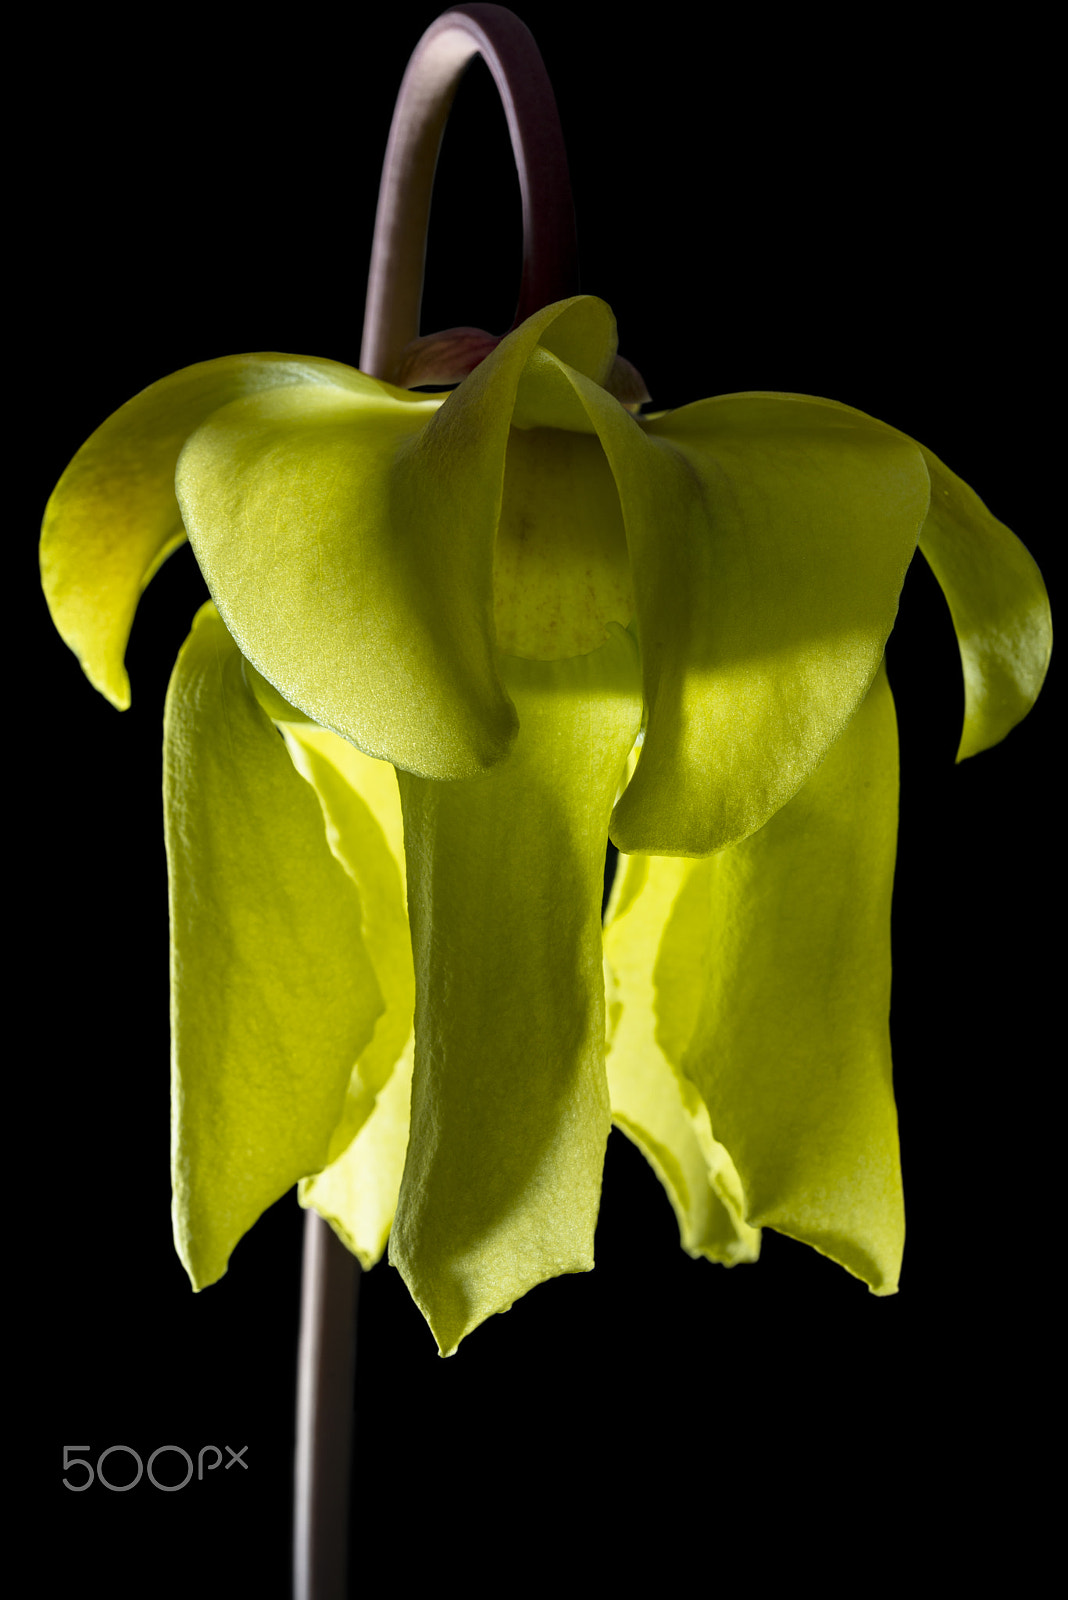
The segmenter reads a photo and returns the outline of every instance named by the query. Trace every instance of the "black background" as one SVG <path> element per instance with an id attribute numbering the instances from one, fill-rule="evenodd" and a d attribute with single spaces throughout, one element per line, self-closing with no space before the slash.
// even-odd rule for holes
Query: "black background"
<path id="1" fill-rule="evenodd" d="M 166 890 L 159 790 L 161 712 L 168 674 L 203 591 L 188 550 L 173 557 L 145 594 L 128 653 L 135 703 L 122 718 L 91 691 L 50 625 L 34 575 L 34 532 L 50 488 L 85 436 L 132 393 L 180 366 L 236 351 L 277 349 L 356 363 L 377 182 L 394 94 L 409 52 L 439 7 L 397 4 L 381 13 L 300 8 L 278 28 L 246 12 L 152 24 L 137 37 L 93 19 L 42 42 L 18 164 L 24 294 L 10 309 L 15 392 L 30 406 L 10 470 L 18 486 L 17 676 L 8 697 L 14 929 L 26 967 L 10 991 L 11 1082 L 31 1089 L 8 1134 L 27 1166 L 11 1197 L 15 1298 L 29 1351 L 17 1385 L 33 1416 L 23 1480 L 46 1510 L 37 1594 L 100 1578 L 111 1594 L 286 1595 L 301 1212 L 288 1196 L 241 1243 L 223 1282 L 194 1298 L 169 1240 Z M 954 769 L 962 696 L 954 641 L 941 595 L 917 561 L 889 655 L 902 732 L 902 824 L 895 906 L 894 1038 L 909 1230 L 901 1294 L 883 1301 L 809 1249 L 767 1233 L 762 1262 L 729 1273 L 683 1256 L 660 1185 L 618 1133 L 610 1140 L 595 1273 L 547 1284 L 477 1331 L 447 1363 L 388 1265 L 364 1279 L 360 1311 L 353 1558 L 362 1582 L 499 1584 L 556 1571 L 574 1543 L 606 1578 L 650 1566 L 663 1582 L 698 1560 L 848 1580 L 898 1564 L 927 1535 L 936 1568 L 1020 1543 L 1042 1497 L 1027 1437 L 1048 1386 L 1046 1199 L 1051 1143 L 1053 689 L 1003 747 Z M 850 34 L 816 19 L 737 21 L 700 8 L 651 8 L 638 24 L 584 22 L 581 7 L 526 6 L 556 89 L 571 158 L 586 290 L 607 299 L 659 408 L 734 389 L 769 388 L 828 395 L 867 410 L 931 445 L 1052 568 L 1048 234 L 1036 64 L 1021 33 L 973 31 L 949 48 L 908 18 L 852 21 Z M 504 121 L 479 65 L 461 90 L 440 167 L 423 327 L 509 324 L 518 280 L 518 201 Z M 158 1444 L 247 1446 L 246 1462 L 167 1496 L 143 1481 L 127 1494 L 63 1488 L 62 1446 L 118 1444 L 149 1454 Z"/>

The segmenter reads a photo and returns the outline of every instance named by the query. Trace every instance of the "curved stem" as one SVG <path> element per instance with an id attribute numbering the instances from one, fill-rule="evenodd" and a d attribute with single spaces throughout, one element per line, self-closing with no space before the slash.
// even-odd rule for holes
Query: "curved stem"
<path id="1" fill-rule="evenodd" d="M 301 1314 L 298 1357 L 297 1420 L 294 1508 L 294 1600 L 345 1600 L 347 1585 L 348 1522 L 355 1365 L 356 1306 L 360 1264 L 314 1210 L 305 1213 Z"/>
<path id="2" fill-rule="evenodd" d="M 578 291 L 577 244 L 566 155 L 556 106 L 543 61 L 527 28 L 508 9 L 492 4 L 470 4 L 447 12 L 427 30 L 412 56 L 400 88 L 383 167 L 371 260 L 360 366 L 367 373 L 390 380 L 398 371 L 402 351 L 418 334 L 430 199 L 442 134 L 460 78 L 475 53 L 485 58 L 504 105 L 521 188 L 524 246 L 522 279 L 514 326 L 544 305 Z M 355 1363 L 355 1316 L 359 1266 L 318 1214 L 308 1209 L 305 1222 L 298 1380 L 294 1547 L 294 1594 L 297 1600 L 343 1600 L 346 1591 L 347 1535 Z"/>
<path id="3" fill-rule="evenodd" d="M 442 135 L 459 80 L 474 54 L 482 54 L 494 79 L 505 110 L 520 182 L 524 241 L 522 278 L 514 327 L 544 305 L 578 292 L 578 257 L 574 215 L 563 135 L 548 75 L 531 33 L 513 13 L 496 4 L 469 4 L 448 11 L 431 25 L 414 51 L 400 87 L 383 166 L 371 260 L 360 365 L 362 371 L 389 380 L 397 373 L 402 349 L 418 335 L 431 192 Z"/>

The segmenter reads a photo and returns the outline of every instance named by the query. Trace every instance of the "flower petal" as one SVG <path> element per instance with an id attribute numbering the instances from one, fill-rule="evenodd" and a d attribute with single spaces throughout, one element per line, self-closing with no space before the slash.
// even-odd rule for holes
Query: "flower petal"
<path id="1" fill-rule="evenodd" d="M 538 342 L 546 339 L 594 372 L 611 363 L 614 324 L 606 306 L 580 300 L 546 308 L 515 331 L 445 400 L 404 392 L 353 372 L 342 386 L 292 389 L 248 397 L 217 412 L 198 429 L 183 450 L 175 481 L 186 527 L 214 600 L 244 655 L 290 702 L 371 755 L 437 780 L 471 777 L 503 758 L 515 735 L 515 712 L 501 685 L 496 660 L 493 571 L 510 428 L 520 377 Z"/>
<path id="2" fill-rule="evenodd" d="M 605 1023 L 600 911 L 608 815 L 641 718 L 637 662 L 632 638 L 618 627 L 602 650 L 556 663 L 502 658 L 502 673 L 520 712 L 520 735 L 509 759 L 478 780 L 442 785 L 399 773 L 417 990 L 411 1139 L 389 1252 L 446 1355 L 476 1326 L 549 1276 L 590 1269 L 609 1113 L 604 1067 Z"/>
<path id="3" fill-rule="evenodd" d="M 588 653 L 605 643 L 611 621 L 626 627 L 635 613 L 625 533 L 614 479 L 597 437 L 562 428 L 513 428 L 508 444 L 505 484 L 494 561 L 494 598 L 498 645 L 504 653 L 539 659 L 556 659 Z"/>
<path id="4" fill-rule="evenodd" d="M 395 770 L 387 763 L 374 761 L 334 734 L 318 727 L 286 725 L 284 731 L 296 767 L 313 785 L 323 806 L 331 848 L 356 883 L 362 907 L 364 938 L 385 1004 L 372 1037 L 353 1069 L 345 1110 L 332 1135 L 329 1166 L 300 1184 L 300 1202 L 322 1214 L 367 1269 L 382 1256 L 395 1210 L 407 1147 L 413 1052 L 414 974 L 405 895 L 402 817 Z"/>
<path id="5" fill-rule="evenodd" d="M 316 795 L 295 771 L 285 748 L 243 677 L 241 656 L 210 603 L 201 609 L 177 662 L 166 702 L 164 787 L 172 936 L 172 1142 L 175 1244 L 196 1289 L 222 1276 L 233 1247 L 263 1211 L 303 1176 L 323 1166 L 343 1107 L 352 1067 L 370 1038 L 382 1001 L 362 937 L 359 897 L 353 882 L 330 852 Z"/>
<path id="6" fill-rule="evenodd" d="M 743 1221 L 741 1184 L 726 1151 L 713 1137 L 707 1111 L 692 1083 L 678 1072 L 679 1055 L 671 1060 L 662 1047 L 658 1025 L 661 1009 L 654 975 L 668 922 L 677 922 L 679 904 L 695 898 L 685 893 L 691 881 L 707 872 L 707 863 L 677 858 L 636 856 L 622 857 L 605 929 L 605 953 L 612 980 L 609 992 L 610 1037 L 607 1070 L 613 1121 L 643 1151 L 663 1184 L 678 1219 L 681 1243 L 688 1253 L 729 1265 L 757 1259 L 760 1235 Z M 703 969 L 701 943 L 708 944 L 708 918 L 704 900 L 700 896 L 697 926 L 687 925 L 683 948 Z M 702 989 L 703 970 L 689 987 L 695 1006 Z"/>
<path id="7" fill-rule="evenodd" d="M 853 716 L 879 666 L 929 499 L 929 480 L 921 453 L 911 441 L 863 415 L 807 397 L 763 394 L 725 395 L 639 424 L 589 380 L 567 373 L 597 430 L 615 476 L 627 532 L 637 604 L 647 722 L 641 760 L 613 816 L 612 838 L 623 851 L 703 855 L 754 833 L 807 781 Z"/>
<path id="8" fill-rule="evenodd" d="M 186 538 L 173 486 L 176 463 L 187 437 L 211 412 L 242 395 L 287 383 L 320 383 L 345 370 L 331 362 L 274 354 L 234 356 L 194 365 L 153 384 L 114 413 L 79 450 L 50 497 L 43 522 L 40 553 L 43 588 L 55 625 L 95 687 L 121 710 L 130 704 L 130 689 L 123 658 L 140 594 L 165 559 Z"/>
<path id="9" fill-rule="evenodd" d="M 408 1042 L 413 1023 L 415 986 L 405 893 L 402 817 L 395 770 L 390 764 L 373 760 L 336 735 L 315 726 L 285 724 L 283 730 L 295 767 L 314 789 L 323 808 L 329 845 L 355 883 L 361 904 L 364 941 L 375 972 L 384 1007 L 369 1043 L 354 1068 L 346 1111 L 335 1130 L 329 1159 L 339 1156 L 365 1122 Z"/>
<path id="10" fill-rule="evenodd" d="M 1051 654 L 1052 628 L 1048 596 L 1038 566 L 1015 534 L 992 516 L 975 492 L 921 445 L 931 478 L 931 505 L 919 544 L 942 589 L 950 608 L 962 660 L 965 691 L 964 727 L 956 759 L 961 760 L 999 742 L 1031 709 L 1042 686 Z"/>
<path id="11" fill-rule="evenodd" d="M 301 1206 L 314 1209 L 332 1228 L 367 1271 L 378 1262 L 385 1251 L 397 1205 L 409 1138 L 410 1105 L 415 1036 L 411 1031 L 389 1079 L 379 1091 L 367 1117 L 347 1148 L 318 1174 L 301 1181 L 298 1191 Z"/>
<path id="12" fill-rule="evenodd" d="M 884 669 L 848 729 L 804 788 L 760 832 L 708 861 L 710 932 L 706 981 L 697 1021 L 682 1064 L 709 1108 L 713 1130 L 729 1151 L 744 1187 L 747 1219 L 804 1240 L 886 1295 L 896 1288 L 903 1244 L 904 1226 L 888 1025 L 890 989 L 890 900 L 895 852 L 898 785 L 896 723 Z"/>
<path id="13" fill-rule="evenodd" d="M 977 494 L 924 445 L 916 443 L 926 463 L 931 484 L 930 504 L 918 544 L 942 589 L 950 609 L 962 660 L 965 694 L 965 720 L 957 756 L 958 761 L 998 743 L 1032 709 L 1042 686 L 1051 654 L 1052 626 L 1048 595 L 1039 568 L 1019 539 L 992 515 Z M 825 405 L 861 418 L 864 414 L 839 402 L 823 401 Z"/>

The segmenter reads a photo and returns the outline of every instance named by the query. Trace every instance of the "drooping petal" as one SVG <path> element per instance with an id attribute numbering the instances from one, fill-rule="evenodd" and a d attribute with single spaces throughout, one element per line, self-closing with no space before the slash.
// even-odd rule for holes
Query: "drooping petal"
<path id="1" fill-rule="evenodd" d="M 367 1117 L 346 1149 L 318 1174 L 302 1181 L 297 1192 L 301 1205 L 314 1210 L 328 1222 L 365 1269 L 370 1269 L 384 1255 L 396 1209 L 409 1138 L 410 1105 L 415 1036 L 411 1031 L 389 1079 L 379 1091 Z"/>
<path id="2" fill-rule="evenodd" d="M 310 725 L 286 725 L 283 732 L 296 768 L 313 787 L 323 808 L 330 846 L 357 886 L 362 910 L 364 939 L 376 976 L 384 1007 L 372 1038 L 354 1068 L 345 1114 L 335 1130 L 329 1159 L 334 1160 L 358 1132 L 403 1053 L 413 1026 L 415 986 L 406 904 L 401 807 L 394 767 L 374 760 L 329 731 Z"/>
<path id="3" fill-rule="evenodd" d="M 395 770 L 388 764 L 372 760 L 332 733 L 316 727 L 287 725 L 284 732 L 296 765 L 314 786 L 325 813 L 330 845 L 357 885 L 363 913 L 363 934 L 385 1004 L 373 1036 L 354 1067 L 344 1112 L 331 1140 L 329 1165 L 300 1184 L 300 1204 L 312 1207 L 329 1222 L 368 1269 L 383 1253 L 395 1210 L 406 1153 L 413 1051 L 414 975 L 405 894 L 402 817 Z"/>
<path id="4" fill-rule="evenodd" d="M 976 493 L 926 448 L 921 447 L 931 477 L 931 504 L 919 545 L 943 590 L 950 609 L 962 660 L 965 694 L 964 725 L 956 759 L 961 760 L 999 742 L 1031 710 L 1041 688 L 1051 655 L 1052 630 L 1049 600 L 1040 571 L 1021 541 L 991 514 Z"/>
<path id="5" fill-rule="evenodd" d="M 247 659 L 296 707 L 373 755 L 430 778 L 472 777 L 504 757 L 515 735 L 515 712 L 500 683 L 495 651 L 493 568 L 510 429 L 518 382 L 539 341 L 548 339 L 596 374 L 610 364 L 615 323 L 600 302 L 575 301 L 547 308 L 518 328 L 443 402 L 351 374 L 343 386 L 279 390 L 238 401 L 212 415 L 186 444 L 177 469 L 177 491 L 189 536 L 219 611 Z"/>
<path id="6" fill-rule="evenodd" d="M 604 1066 L 605 1022 L 600 909 L 608 815 L 641 718 L 637 663 L 632 638 L 618 627 L 602 650 L 556 663 L 502 657 L 502 672 L 519 709 L 520 733 L 510 758 L 481 779 L 444 785 L 399 773 L 417 990 L 411 1138 L 389 1252 L 446 1355 L 476 1326 L 548 1277 L 590 1269 L 603 1159 L 610 1118 Z"/>
<path id="7" fill-rule="evenodd" d="M 850 721 L 879 667 L 903 581 L 929 503 L 929 480 L 921 453 L 911 441 L 859 413 L 800 396 L 748 394 L 711 399 L 646 422 L 637 422 L 597 386 L 558 363 L 595 425 L 615 477 L 627 532 L 637 604 L 647 722 L 641 760 L 613 815 L 612 837 L 623 851 L 703 855 L 755 832 L 806 782 Z M 543 353 L 537 375 L 550 365 Z"/>
<path id="8" fill-rule="evenodd" d="M 1034 705 L 1043 683 L 1052 650 L 1052 627 L 1049 600 L 1040 570 L 1019 538 L 993 516 L 976 493 L 925 446 L 918 443 L 931 481 L 930 505 L 918 543 L 943 591 L 951 613 L 962 661 L 965 695 L 964 725 L 957 755 L 958 761 L 1000 742 Z M 826 405 L 871 422 L 871 418 L 840 402 L 822 401 Z"/>
<path id="9" fill-rule="evenodd" d="M 56 628 L 78 658 L 90 682 L 121 710 L 130 704 L 130 688 L 123 658 L 140 594 L 165 559 L 186 538 L 174 489 L 175 466 L 187 437 L 213 411 L 242 395 L 292 383 L 309 384 L 333 381 L 346 370 L 331 362 L 276 354 L 233 356 L 192 366 L 151 385 L 109 417 L 76 454 L 50 498 L 43 522 L 40 553 L 43 588 Z"/>
<path id="10" fill-rule="evenodd" d="M 223 1275 L 232 1248 L 263 1211 L 302 1177 L 325 1165 L 354 1064 L 367 1044 L 383 1003 L 363 941 L 359 896 L 352 880 L 329 850 L 320 805 L 245 680 L 239 652 L 210 604 L 201 609 L 177 662 L 166 702 L 164 787 L 172 938 L 172 1145 L 176 1246 L 196 1289 Z"/>
<path id="11" fill-rule="evenodd" d="M 663 1184 L 677 1216 L 682 1246 L 692 1255 L 728 1264 L 757 1259 L 760 1233 L 743 1220 L 741 1186 L 727 1152 L 713 1137 L 706 1108 L 692 1085 L 678 1070 L 682 1049 L 671 1059 L 662 1046 L 659 1027 L 661 1009 L 654 976 L 666 929 L 691 879 L 706 872 L 708 863 L 676 858 L 634 856 L 620 858 L 619 872 L 605 927 L 605 955 L 612 979 L 609 995 L 610 1032 L 607 1071 L 613 1120 L 644 1153 Z M 695 957 L 700 971 L 688 991 L 694 995 L 693 1013 L 703 987 L 703 969 L 709 934 L 706 904 L 701 904 L 705 914 L 693 930 L 699 937 L 683 941 L 687 956 Z"/>
<path id="12" fill-rule="evenodd" d="M 705 987 L 683 1065 L 709 1108 L 713 1131 L 729 1151 L 742 1182 L 747 1219 L 809 1243 L 885 1295 L 896 1288 L 903 1244 L 904 1224 L 888 1025 L 890 989 L 890 902 L 896 840 L 897 782 L 896 720 L 883 669 L 853 721 L 808 783 L 762 830 L 703 864 L 708 874 L 709 941 Z"/>

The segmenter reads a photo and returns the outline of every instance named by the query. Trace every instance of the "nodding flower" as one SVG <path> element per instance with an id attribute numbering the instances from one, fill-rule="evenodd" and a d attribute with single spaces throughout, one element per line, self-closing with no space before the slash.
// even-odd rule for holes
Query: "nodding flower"
<path id="1" fill-rule="evenodd" d="M 1049 608 L 1039 570 L 1014 535 L 926 448 L 849 406 L 794 394 L 738 393 L 644 416 L 620 376 L 614 317 L 602 300 L 570 294 L 539 305 L 503 338 L 484 341 L 451 392 L 418 393 L 335 362 L 270 354 L 212 360 L 159 381 L 106 421 L 77 455 L 50 499 L 42 536 L 42 577 L 54 620 L 93 684 L 120 708 L 130 702 L 123 655 L 140 592 L 187 535 L 211 594 L 177 660 L 166 707 L 165 792 L 172 934 L 174 1224 L 178 1250 L 197 1289 L 222 1276 L 232 1249 L 265 1208 L 294 1184 L 367 1266 L 388 1249 L 445 1354 L 484 1319 L 551 1276 L 590 1269 L 607 1135 L 613 1122 L 645 1152 L 670 1195 L 686 1250 L 726 1264 L 755 1258 L 763 1225 L 810 1243 L 884 1295 L 897 1287 L 904 1217 L 889 1045 L 890 903 L 897 830 L 897 737 L 883 654 L 917 545 L 945 591 L 959 640 L 967 695 L 962 757 L 997 743 L 1035 702 L 1050 650 Z M 605 921 L 601 893 L 609 837 L 622 854 Z"/>

